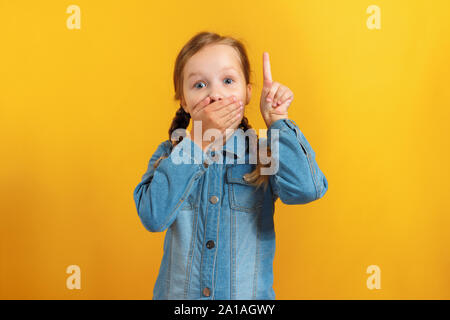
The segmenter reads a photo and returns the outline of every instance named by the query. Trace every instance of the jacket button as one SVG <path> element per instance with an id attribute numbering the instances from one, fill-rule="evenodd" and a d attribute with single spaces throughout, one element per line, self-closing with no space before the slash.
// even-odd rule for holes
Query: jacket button
<path id="1" fill-rule="evenodd" d="M 218 201 L 219 200 L 217 196 L 214 196 L 210 197 L 209 201 L 213 204 L 216 204 Z"/>
<path id="2" fill-rule="evenodd" d="M 209 166 L 207 162 L 202 163 L 204 164 L 205 168 L 209 168 L 207 167 Z"/>
<path id="3" fill-rule="evenodd" d="M 206 286 L 203 290 L 203 295 L 207 297 L 211 296 L 210 295 L 210 289 L 207 287 Z"/>
<path id="4" fill-rule="evenodd" d="M 209 240 L 208 242 L 207 240 L 206 246 L 209 250 L 210 249 L 214 248 L 215 244 L 213 240 Z"/>

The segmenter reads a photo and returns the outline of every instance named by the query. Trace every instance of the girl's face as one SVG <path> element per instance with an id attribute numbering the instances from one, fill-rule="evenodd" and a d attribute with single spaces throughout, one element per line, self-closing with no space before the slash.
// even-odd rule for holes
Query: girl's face
<path id="1" fill-rule="evenodd" d="M 208 96 L 210 96 L 212 102 L 234 95 L 246 105 L 249 103 L 251 95 L 251 84 L 247 85 L 245 79 L 240 62 L 238 54 L 234 48 L 228 45 L 220 44 L 212 44 L 203 48 L 190 58 L 184 67 L 183 84 L 183 93 L 184 97 L 181 100 L 181 104 L 186 112 L 190 113 L 193 107 Z"/>

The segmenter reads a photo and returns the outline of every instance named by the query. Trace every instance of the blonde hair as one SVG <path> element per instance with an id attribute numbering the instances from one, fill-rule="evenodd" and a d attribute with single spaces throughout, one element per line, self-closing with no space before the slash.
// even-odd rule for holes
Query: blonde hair
<path id="1" fill-rule="evenodd" d="M 203 31 L 198 33 L 194 36 L 183 46 L 176 59 L 173 78 L 175 92 L 174 99 L 178 101 L 182 99 L 183 95 L 183 72 L 188 59 L 204 47 L 211 44 L 224 44 L 229 45 L 236 50 L 240 59 L 242 69 L 247 86 L 250 82 L 250 64 L 245 47 L 241 41 L 229 36 L 221 36 L 216 33 Z M 259 154 L 259 143 L 257 143 L 257 165 L 253 171 L 245 175 L 245 180 L 258 188 L 264 184 L 264 189 L 266 189 L 269 181 L 269 175 L 260 175 L 261 167 L 266 167 L 270 164 L 263 165 L 260 161 Z M 176 112 L 175 116 L 172 121 L 169 131 L 169 139 L 172 143 L 173 147 L 183 140 L 182 135 L 178 141 L 172 141 L 172 132 L 179 128 L 186 129 L 190 122 L 190 114 L 185 112 L 180 103 L 180 107 Z M 252 128 L 245 115 L 238 127 L 245 131 Z M 169 156 L 165 155 L 158 158 L 154 165 L 154 169 L 158 166 L 161 160 Z M 271 157 L 271 150 L 267 145 L 267 156 Z"/>

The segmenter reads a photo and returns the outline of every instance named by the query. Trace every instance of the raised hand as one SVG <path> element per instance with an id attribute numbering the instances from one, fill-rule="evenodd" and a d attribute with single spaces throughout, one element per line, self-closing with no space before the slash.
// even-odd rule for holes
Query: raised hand
<path id="1" fill-rule="evenodd" d="M 285 118 L 288 118 L 288 109 L 294 97 L 293 92 L 287 87 L 278 82 L 272 81 L 271 69 L 270 64 L 269 55 L 267 52 L 263 52 L 263 87 L 260 102 L 260 108 L 262 116 L 268 128 L 274 121 Z"/>

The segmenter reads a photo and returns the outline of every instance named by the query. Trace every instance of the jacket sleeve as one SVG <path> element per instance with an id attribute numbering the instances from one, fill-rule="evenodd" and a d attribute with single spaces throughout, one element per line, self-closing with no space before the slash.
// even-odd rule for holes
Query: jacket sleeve
<path id="1" fill-rule="evenodd" d="M 315 153 L 299 128 L 293 120 L 287 119 L 281 119 L 272 123 L 267 132 L 267 144 L 272 150 L 272 154 L 273 160 L 278 162 L 278 169 L 275 173 L 271 175 L 269 180 L 274 194 L 274 202 L 279 197 L 284 204 L 305 204 L 323 197 L 328 189 L 328 181 L 320 169 L 315 159 Z M 277 149 L 273 143 L 277 143 L 276 139 L 272 140 L 272 135 L 275 139 L 274 129 L 278 129 L 278 153 L 273 151 Z"/>
<path id="2" fill-rule="evenodd" d="M 204 162 L 209 163 L 203 150 L 187 136 L 175 146 L 171 152 L 171 142 L 167 140 L 161 143 L 151 157 L 149 161 L 147 171 L 142 177 L 141 182 L 135 187 L 133 195 L 138 214 L 142 223 L 149 232 L 161 232 L 167 229 L 175 219 L 183 204 L 193 190 L 198 178 L 205 172 L 206 168 Z M 153 166 L 157 159 L 164 155 L 169 157 L 161 159 L 156 169 Z"/>

